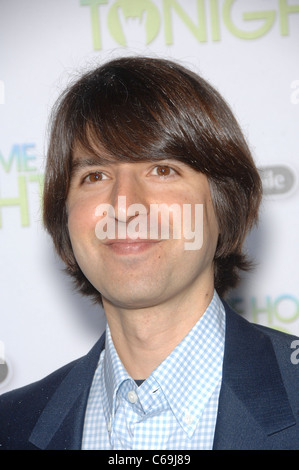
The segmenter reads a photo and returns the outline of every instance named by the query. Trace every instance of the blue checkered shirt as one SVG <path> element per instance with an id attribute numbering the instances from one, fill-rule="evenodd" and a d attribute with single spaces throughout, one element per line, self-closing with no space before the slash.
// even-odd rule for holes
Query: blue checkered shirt
<path id="1" fill-rule="evenodd" d="M 212 449 L 213 443 L 222 375 L 225 329 L 225 314 L 223 305 L 215 291 L 212 301 L 204 314 L 183 340 L 140 386 L 128 375 L 117 354 L 107 324 L 105 349 L 101 353 L 90 391 L 85 418 L 82 446 L 83 450 L 108 449 L 141 449 L 167 450 L 180 449 L 198 449 L 207 450 Z"/>

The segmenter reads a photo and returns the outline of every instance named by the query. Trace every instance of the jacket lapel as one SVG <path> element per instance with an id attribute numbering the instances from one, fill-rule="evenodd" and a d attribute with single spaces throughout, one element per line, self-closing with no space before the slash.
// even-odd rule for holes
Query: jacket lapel
<path id="1" fill-rule="evenodd" d="M 81 448 L 83 425 L 88 396 L 93 377 L 99 358 L 101 352 L 104 347 L 105 338 L 104 334 L 88 354 L 76 362 L 74 366 L 62 382 L 53 395 L 41 414 L 31 434 L 29 441 L 40 449 L 63 450 L 77 450 Z"/>
<path id="2" fill-rule="evenodd" d="M 281 376 L 275 353 L 271 342 L 268 336 L 234 312 L 225 303 L 226 315 L 226 336 L 223 369 L 223 381 L 219 401 L 219 405 L 214 442 L 214 449 L 237 449 L 264 448 L 268 437 L 291 426 L 296 423 Z"/>

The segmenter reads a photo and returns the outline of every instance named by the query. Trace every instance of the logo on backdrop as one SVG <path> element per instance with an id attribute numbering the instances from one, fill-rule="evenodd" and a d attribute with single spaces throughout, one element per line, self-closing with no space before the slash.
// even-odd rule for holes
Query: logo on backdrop
<path id="1" fill-rule="evenodd" d="M 30 226 L 30 192 L 35 191 L 40 198 L 42 194 L 43 182 L 43 175 L 39 173 L 37 166 L 37 153 L 34 143 L 25 143 L 21 144 L 14 144 L 6 155 L 0 151 L 0 174 L 1 178 L 0 209 L 0 229 L 4 227 L 3 214 L 7 209 L 18 207 L 20 211 L 20 226 L 25 227 Z"/>
<path id="2" fill-rule="evenodd" d="M 0 340 L 0 388 L 6 385 L 10 379 L 12 374 L 12 370 L 11 366 L 8 362 L 6 357 L 5 356 L 5 351 L 4 342 Z"/>
<path id="3" fill-rule="evenodd" d="M 7 384 L 9 375 L 10 373 L 8 364 L 5 362 L 0 362 L 0 387 L 2 387 Z"/>
<path id="4" fill-rule="evenodd" d="M 247 318 L 254 323 L 261 324 L 289 333 L 297 334 L 299 337 L 299 298 L 289 293 L 286 293 L 275 296 L 271 295 L 246 297 L 232 295 L 228 300 L 229 304 L 239 313 L 242 315 L 246 315 Z"/>
<path id="5" fill-rule="evenodd" d="M 277 296 L 265 295 L 267 296 L 253 296 L 248 298 L 233 296 L 228 299 L 229 304 L 241 315 L 246 315 L 249 321 L 282 331 L 290 334 L 298 336 L 299 328 L 299 298 L 290 294 L 282 294 Z M 290 338 L 290 360 L 293 365 L 299 365 L 299 339 L 291 340 Z"/>
<path id="6" fill-rule="evenodd" d="M 259 168 L 260 178 L 261 176 L 263 187 L 263 192 L 265 196 L 278 196 L 289 195 L 296 187 L 296 174 L 294 170 L 288 165 L 283 164 L 281 165 L 274 165 L 262 167 Z"/>
<path id="7" fill-rule="evenodd" d="M 94 50 L 101 50 L 103 46 L 102 42 L 101 15 L 105 16 L 107 28 L 112 38 L 121 46 L 130 46 L 130 40 L 142 42 L 147 45 L 155 39 L 161 31 L 164 36 L 165 45 L 171 45 L 182 39 L 176 35 L 176 25 L 178 20 L 198 43 L 204 43 L 209 41 L 217 42 L 222 40 L 221 32 L 224 28 L 231 34 L 237 38 L 248 40 L 253 40 L 265 36 L 273 27 L 277 23 L 279 34 L 284 37 L 290 35 L 289 16 L 299 12 L 299 5 L 289 5 L 288 0 L 273 1 L 271 9 L 266 10 L 264 4 L 257 10 L 248 5 L 252 2 L 231 0 L 197 0 L 191 12 L 190 2 L 187 9 L 185 0 L 162 0 L 158 2 L 151 0 L 80 0 L 80 6 L 89 6 L 90 10 L 93 46 Z"/>

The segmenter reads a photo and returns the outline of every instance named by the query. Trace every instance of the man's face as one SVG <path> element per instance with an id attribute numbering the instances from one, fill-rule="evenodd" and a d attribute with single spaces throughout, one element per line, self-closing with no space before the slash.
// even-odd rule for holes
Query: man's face
<path id="1" fill-rule="evenodd" d="M 94 287 L 102 294 L 104 305 L 108 303 L 125 308 L 145 308 L 177 300 L 182 296 L 187 296 L 192 292 L 198 291 L 199 295 L 205 293 L 213 288 L 213 260 L 218 237 L 218 227 L 213 207 L 207 177 L 177 160 L 148 161 L 135 163 L 101 160 L 78 147 L 74 153 L 74 170 L 67 200 L 68 228 L 75 257 L 82 271 Z M 203 229 L 203 244 L 198 233 L 190 242 L 190 233 Z M 154 211 L 163 207 L 169 217 L 163 218 Z M 200 206 L 204 212 L 197 211 Z"/>

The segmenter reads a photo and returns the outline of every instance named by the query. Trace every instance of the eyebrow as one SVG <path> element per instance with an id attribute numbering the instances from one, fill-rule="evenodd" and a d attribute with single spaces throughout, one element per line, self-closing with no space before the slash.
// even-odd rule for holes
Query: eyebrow
<path id="1" fill-rule="evenodd" d="M 97 156 L 87 156 L 89 157 L 80 158 L 73 160 L 71 170 L 71 177 L 73 177 L 81 170 L 89 167 L 100 166 L 105 165 L 103 166 L 108 166 L 114 163 L 113 161 Z"/>

